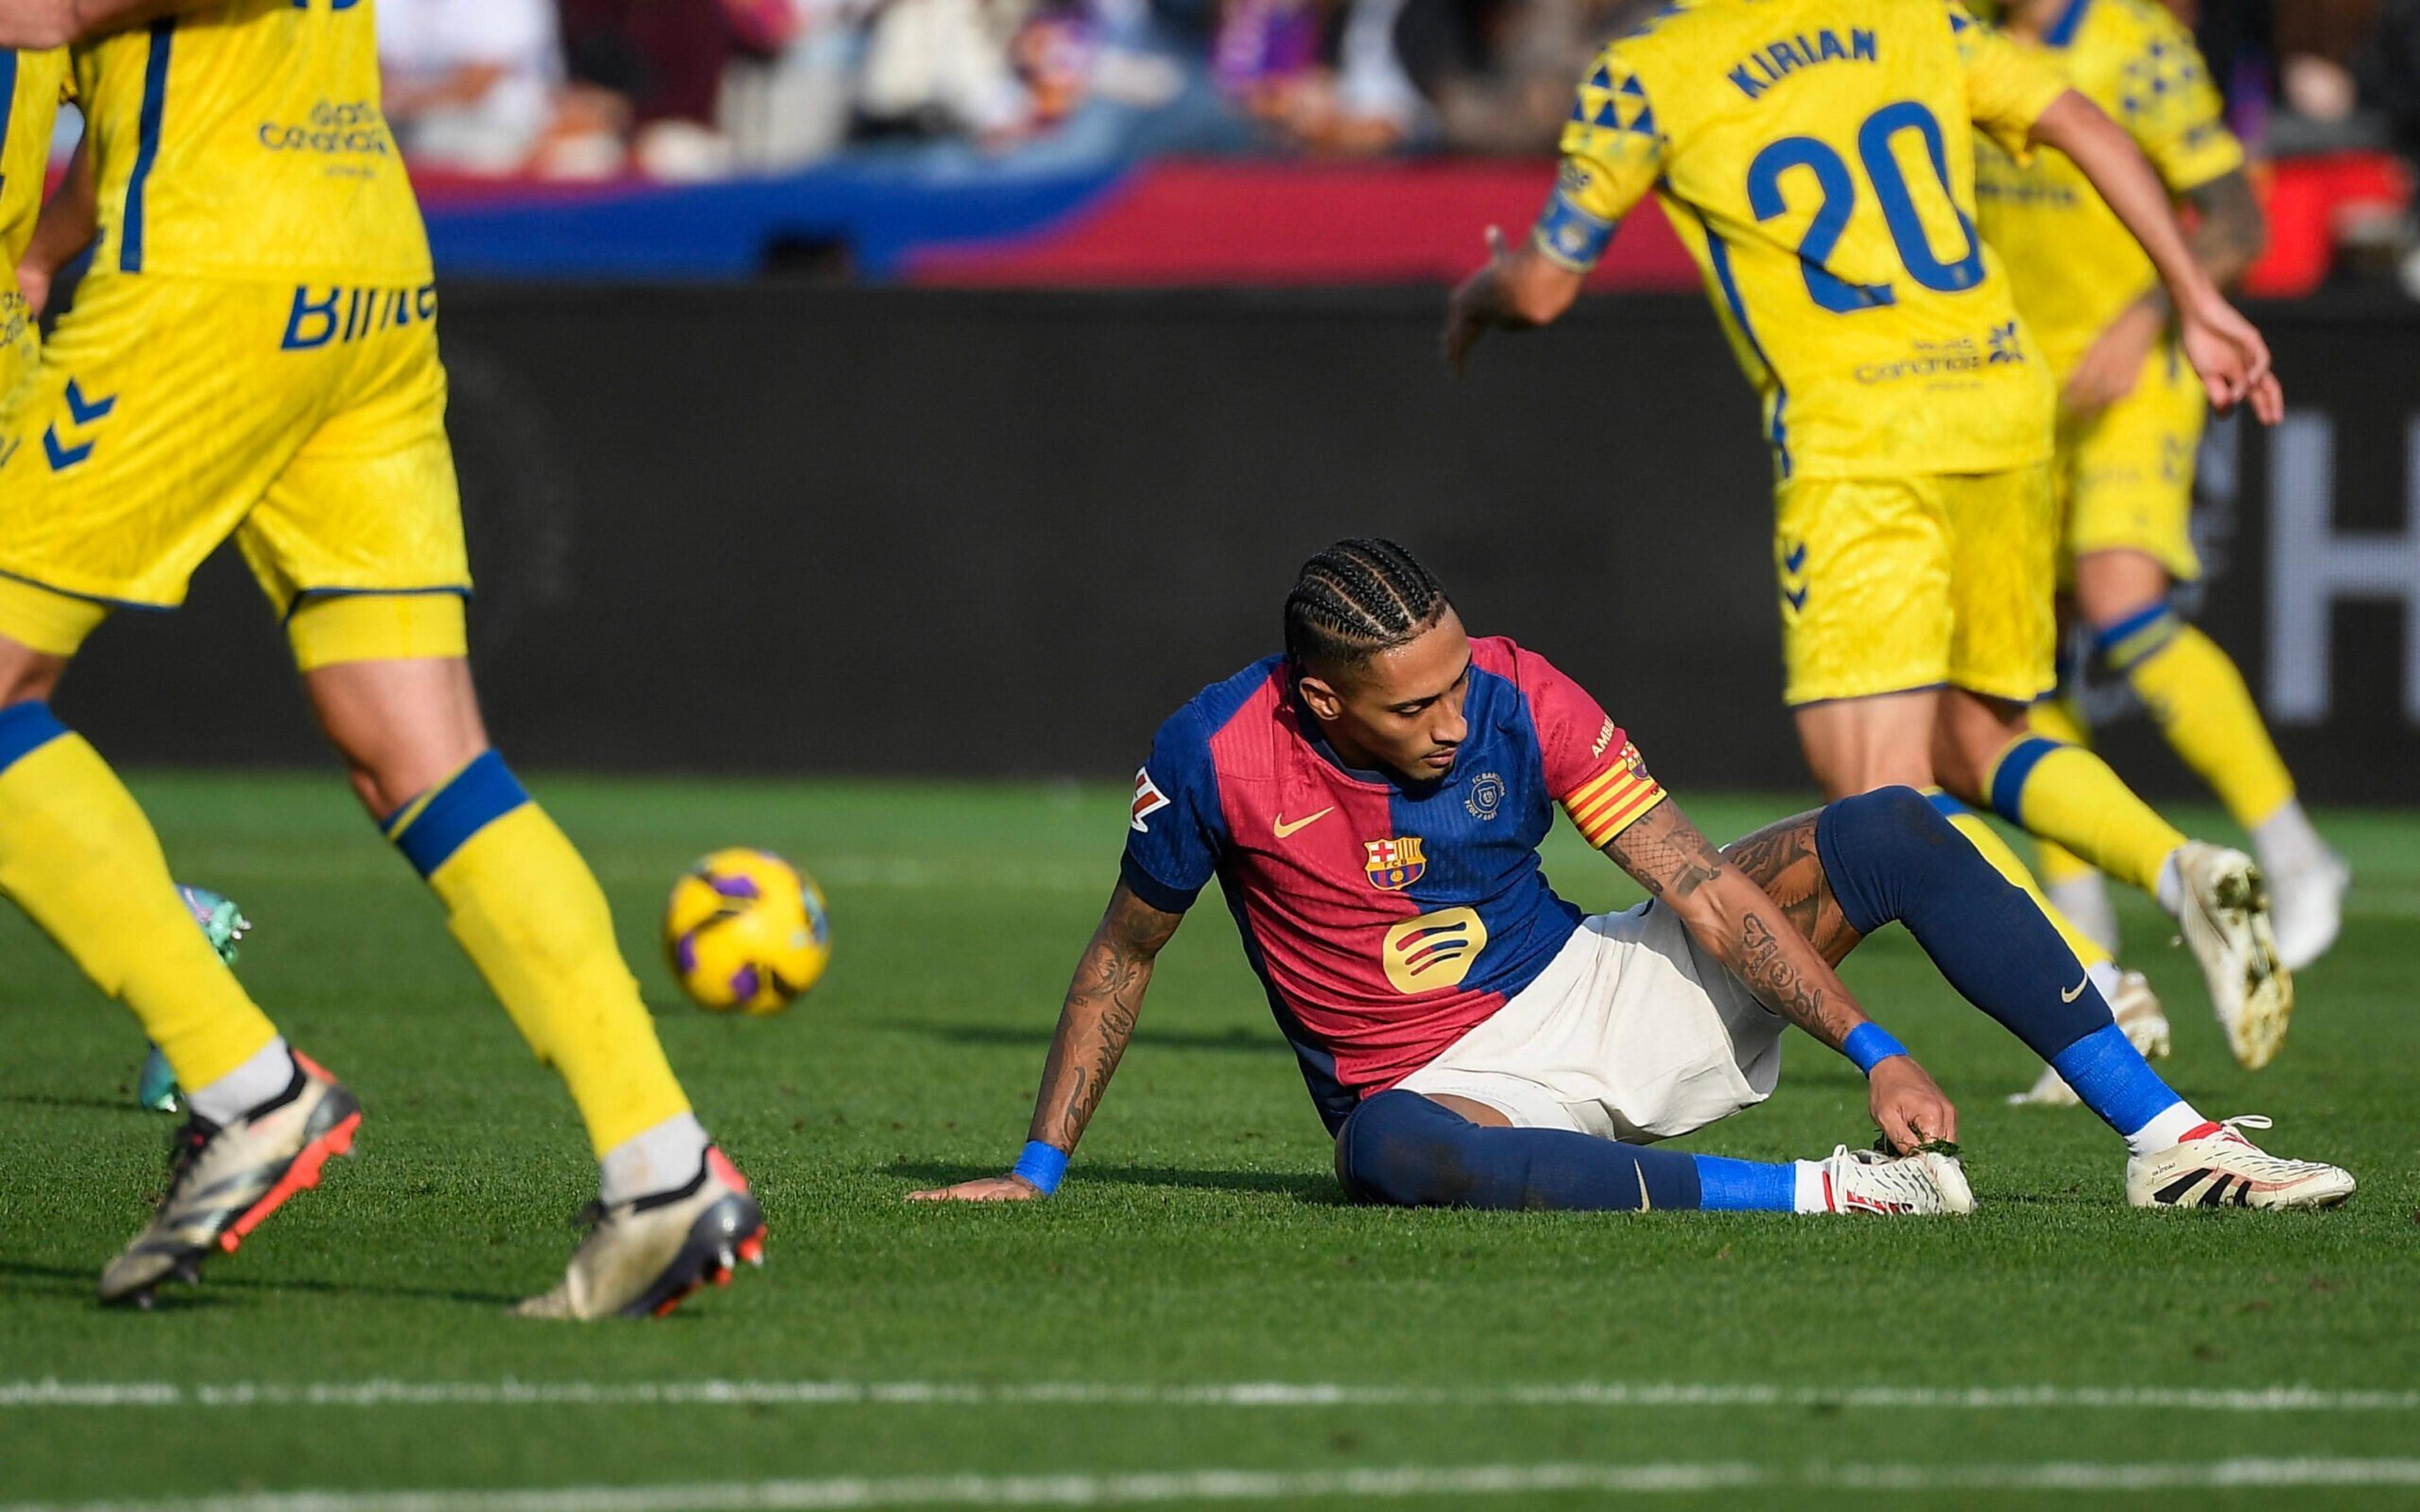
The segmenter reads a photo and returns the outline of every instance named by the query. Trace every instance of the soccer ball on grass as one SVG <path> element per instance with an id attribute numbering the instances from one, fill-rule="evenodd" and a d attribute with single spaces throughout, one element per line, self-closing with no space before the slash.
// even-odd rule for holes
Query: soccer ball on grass
<path id="1" fill-rule="evenodd" d="M 710 1011 L 767 1015 L 780 1011 L 815 984 L 830 963 L 830 934 L 826 901 L 814 882 L 781 857 L 755 849 L 733 848 L 708 855 L 675 883 L 668 903 L 663 933 L 668 960 L 676 980 L 696 1004 Z"/>

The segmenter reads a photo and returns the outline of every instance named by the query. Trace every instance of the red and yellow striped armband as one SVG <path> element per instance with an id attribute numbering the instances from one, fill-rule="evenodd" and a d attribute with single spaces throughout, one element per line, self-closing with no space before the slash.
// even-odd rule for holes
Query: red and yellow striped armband
<path id="1" fill-rule="evenodd" d="M 1606 770 L 1586 781 L 1563 799 L 1565 810 L 1590 847 L 1600 848 L 1654 807 L 1666 793 L 1644 767 L 1642 755 L 1635 745 L 1627 744 Z"/>

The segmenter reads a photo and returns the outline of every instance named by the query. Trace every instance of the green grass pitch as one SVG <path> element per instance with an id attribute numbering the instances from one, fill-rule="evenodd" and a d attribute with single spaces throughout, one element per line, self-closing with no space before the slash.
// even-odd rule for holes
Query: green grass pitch
<path id="1" fill-rule="evenodd" d="M 2415 1176 L 2413 965 L 2420 904 L 2420 816 L 2323 814 L 2359 874 L 2344 941 L 2311 973 L 2285 1055 L 2257 1076 L 2228 1060 L 2192 967 L 2146 904 L 2122 902 L 2133 960 L 2152 973 L 2179 1028 L 2171 1079 L 2209 1112 L 2274 1114 L 2273 1148 L 2339 1161 L 2363 1181 L 2349 1209 L 2323 1214 L 2136 1213 L 2121 1206 L 2121 1147 L 2086 1114 L 2003 1106 L 2036 1070 L 2015 1041 L 1953 998 L 1903 935 L 1870 942 L 1844 974 L 1958 1099 L 1980 1213 L 1965 1222 L 1795 1221 L 1776 1215 L 1491 1215 L 1343 1207 L 1324 1138 L 1219 906 L 1206 900 L 1165 956 L 1135 1044 L 1062 1195 L 1032 1207 L 936 1210 L 902 1204 L 909 1188 L 998 1169 L 1016 1153 L 1062 987 L 1114 877 L 1124 794 L 1099 789 L 545 779 L 533 785 L 598 868 L 671 1054 L 706 1119 L 759 1187 L 772 1227 L 768 1268 L 657 1324 L 570 1327 L 515 1322 L 504 1304 L 555 1278 L 594 1173 L 568 1104 L 445 936 L 439 908 L 327 776 L 142 777 L 178 877 L 229 891 L 259 924 L 238 970 L 298 1043 L 345 1075 L 368 1106 L 359 1155 L 149 1317 L 99 1310 L 90 1286 L 159 1189 L 167 1120 L 130 1106 L 141 1036 L 12 910 L 0 925 L 0 1507 L 96 1502 L 284 1507 L 276 1493 L 317 1489 L 326 1508 L 1145 1504 L 1324 1505 L 1408 1495 L 1440 1506 L 2013 1505 L 2055 1495 L 2144 1507 L 2411 1505 L 2420 1488 L 2420 1176 Z M 672 875 L 706 849 L 739 842 L 781 850 L 820 874 L 833 901 L 838 953 L 827 982 L 784 1018 L 727 1021 L 688 1009 L 658 961 L 654 918 Z M 1744 1157 L 1806 1156 L 1871 1137 L 1854 1070 L 1797 1039 L 1775 1100 L 1686 1143 Z M 1563 828 L 1548 862 L 1565 894 L 1593 908 L 1628 901 L 1628 886 Z M 1785 811 L 1789 800 L 1703 797 L 1689 805 L 1708 831 L 1730 836 Z"/>

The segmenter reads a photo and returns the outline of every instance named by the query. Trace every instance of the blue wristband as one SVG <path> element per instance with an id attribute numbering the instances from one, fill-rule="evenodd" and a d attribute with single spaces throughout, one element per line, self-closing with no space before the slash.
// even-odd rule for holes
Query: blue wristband
<path id="1" fill-rule="evenodd" d="M 1070 1160 L 1069 1153 L 1043 1141 L 1028 1141 L 1011 1173 L 1030 1182 L 1044 1196 L 1054 1193 L 1064 1175 Z"/>
<path id="2" fill-rule="evenodd" d="M 1895 1056 L 1905 1056 L 1910 1053 L 1877 1023 L 1866 1022 L 1851 1032 L 1842 1045 L 1842 1053 L 1855 1064 L 1861 1072 L 1869 1075 L 1878 1062 Z"/>

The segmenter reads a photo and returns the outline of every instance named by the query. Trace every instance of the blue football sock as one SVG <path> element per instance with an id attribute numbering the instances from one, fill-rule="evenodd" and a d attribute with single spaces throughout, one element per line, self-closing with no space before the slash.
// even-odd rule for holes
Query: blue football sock
<path id="1" fill-rule="evenodd" d="M 1700 1191 L 1700 1207 L 1714 1211 L 1765 1211 L 1789 1212 L 1794 1211 L 1796 1171 L 1794 1163 L 1774 1164 L 1699 1155 L 1691 1157 L 1696 1164 Z"/>
<path id="2" fill-rule="evenodd" d="M 1716 1204 L 1701 1200 L 1700 1172 L 1710 1162 L 1685 1153 L 1626 1145 L 1570 1131 L 1481 1126 L 1417 1093 L 1393 1089 L 1359 1103 L 1343 1126 L 1338 1142 L 1337 1171 L 1349 1195 L 1357 1200 L 1403 1206 L 1452 1206 L 1496 1210 L 1615 1211 L 1689 1209 Z M 1782 1165 L 1781 1209 L 1790 1208 L 1791 1167 Z M 1762 1170 L 1745 1162 L 1713 1162 L 1720 1166 Z M 1743 1178 L 1731 1173 L 1730 1191 L 1745 1186 Z"/>
<path id="3" fill-rule="evenodd" d="M 1819 816 L 1816 838 L 1826 877 L 1850 926 L 1867 935 L 1894 919 L 1905 926 L 1960 995 L 1993 1017 L 2065 1077 L 2083 1102 L 2121 1134 L 2134 1134 L 2154 1116 L 2181 1102 L 2117 1029 L 2107 1005 L 2040 910 L 1995 871 L 1918 792 L 1894 786 L 1832 803 Z"/>

